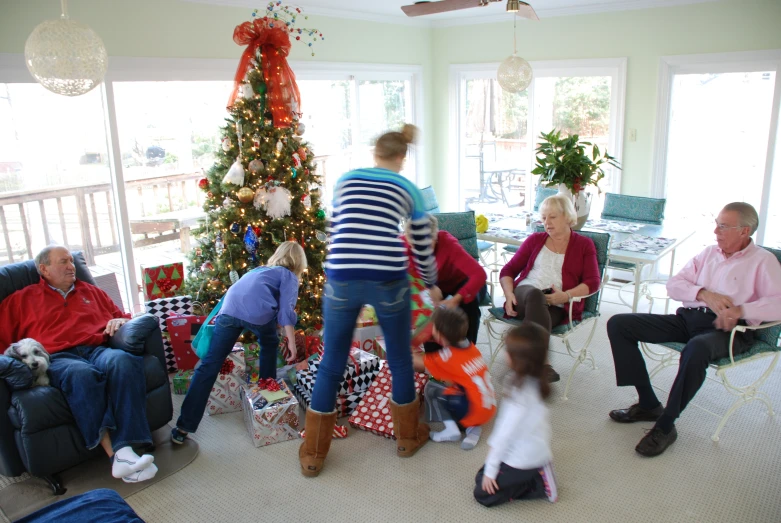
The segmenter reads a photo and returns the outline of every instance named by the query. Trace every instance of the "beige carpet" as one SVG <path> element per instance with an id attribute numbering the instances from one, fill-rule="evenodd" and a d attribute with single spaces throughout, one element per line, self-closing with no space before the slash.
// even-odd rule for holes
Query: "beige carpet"
<path id="1" fill-rule="evenodd" d="M 296 441 L 254 449 L 239 413 L 206 417 L 194 437 L 202 449 L 198 458 L 182 472 L 157 482 L 127 500 L 148 523 L 290 521 L 312 522 L 381 521 L 524 521 L 602 522 L 778 522 L 781 518 L 781 421 L 769 417 L 759 403 L 746 406 L 731 418 L 717 444 L 710 440 L 718 419 L 698 408 L 689 408 L 678 423 L 679 439 L 664 455 L 649 460 L 634 453 L 634 447 L 650 424 L 618 425 L 607 419 L 609 409 L 629 406 L 634 400 L 631 389 L 617 389 L 603 317 L 593 344 L 599 370 L 578 369 L 568 401 L 561 400 L 563 385 L 557 385 L 551 407 L 554 458 L 561 498 L 556 505 L 543 501 L 521 502 L 492 509 L 481 508 L 472 498 L 473 479 L 486 454 L 485 437 L 474 451 L 462 451 L 457 444 L 429 443 L 412 459 L 397 459 L 392 441 L 353 429 L 347 439 L 334 441 L 324 472 L 316 479 L 303 478 L 298 470 Z M 722 412 L 730 405 L 730 397 L 718 384 L 707 382 L 695 401 L 714 412 Z M 781 410 L 781 367 L 763 387 Z M 566 380 L 571 359 L 553 354 L 552 362 Z M 668 388 L 675 371 L 668 368 L 656 381 Z M 499 361 L 494 369 L 494 384 L 500 385 L 505 370 Z M 625 308 L 603 304 L 604 313 L 625 312 Z M 176 410 L 183 396 L 175 396 Z"/>
<path id="2" fill-rule="evenodd" d="M 170 428 L 164 427 L 152 434 L 157 447 L 154 452 L 155 462 L 159 470 L 154 479 L 143 483 L 129 484 L 111 477 L 111 468 L 108 459 L 102 456 L 83 463 L 60 474 L 61 479 L 67 490 L 63 496 L 54 496 L 51 489 L 44 480 L 27 476 L 21 481 L 12 482 L 6 481 L 5 486 L 0 489 L 0 506 L 9 519 L 13 521 L 52 503 L 98 488 L 108 488 L 116 490 L 124 499 L 180 471 L 194 460 L 198 454 L 198 444 L 192 441 L 180 446 L 172 444 L 170 440 Z"/>

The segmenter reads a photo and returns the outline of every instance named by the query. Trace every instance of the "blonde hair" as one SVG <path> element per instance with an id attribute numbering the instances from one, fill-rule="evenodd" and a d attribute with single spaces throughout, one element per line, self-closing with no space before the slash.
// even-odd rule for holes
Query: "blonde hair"
<path id="1" fill-rule="evenodd" d="M 388 132 L 379 137 L 375 144 L 374 153 L 375 157 L 385 160 L 394 159 L 400 157 L 406 157 L 409 144 L 414 143 L 417 135 L 417 128 L 411 124 L 405 124 L 400 132 Z"/>
<path id="2" fill-rule="evenodd" d="M 570 199 L 561 194 L 556 194 L 546 198 L 540 205 L 539 208 L 540 214 L 543 214 L 544 209 L 553 207 L 564 215 L 568 220 L 570 227 L 576 225 L 578 221 L 577 214 Z"/>
<path id="3" fill-rule="evenodd" d="M 304 250 L 297 242 L 291 241 L 286 241 L 281 244 L 267 262 L 266 266 L 280 266 L 288 269 L 300 278 L 301 274 L 307 269 L 307 262 Z"/>

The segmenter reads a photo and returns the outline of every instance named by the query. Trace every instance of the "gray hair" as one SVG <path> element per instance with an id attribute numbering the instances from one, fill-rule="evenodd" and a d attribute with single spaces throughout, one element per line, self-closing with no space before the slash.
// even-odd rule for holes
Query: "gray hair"
<path id="1" fill-rule="evenodd" d="M 539 207 L 539 210 L 542 215 L 544 209 L 553 207 L 564 215 L 567 219 L 571 227 L 577 224 L 578 218 L 572 202 L 569 198 L 559 193 L 545 198 Z"/>
<path id="2" fill-rule="evenodd" d="M 723 209 L 723 211 L 733 211 L 738 213 L 739 217 L 739 222 L 741 227 L 749 227 L 750 231 L 749 236 L 753 235 L 757 229 L 759 224 L 759 220 L 758 213 L 752 205 L 744 202 L 734 202 L 726 205 Z"/>
<path id="3" fill-rule="evenodd" d="M 65 246 L 53 243 L 45 247 L 38 253 L 34 259 L 35 263 L 36 269 L 41 276 L 40 266 L 45 265 L 47 266 L 51 264 L 50 254 L 53 250 L 61 248 L 68 250 Z"/>
<path id="4" fill-rule="evenodd" d="M 427 214 L 430 222 L 431 233 L 431 237 L 436 239 L 439 231 L 438 225 L 438 221 L 437 217 L 433 214 Z M 412 222 L 413 220 L 409 219 L 405 221 L 404 227 L 406 236 L 409 236 Z"/>

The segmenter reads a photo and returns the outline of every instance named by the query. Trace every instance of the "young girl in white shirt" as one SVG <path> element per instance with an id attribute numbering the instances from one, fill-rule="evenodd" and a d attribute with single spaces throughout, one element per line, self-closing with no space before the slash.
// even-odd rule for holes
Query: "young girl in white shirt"
<path id="1" fill-rule="evenodd" d="M 548 416 L 548 409 L 544 402 L 550 393 L 550 386 L 544 376 L 544 365 L 548 352 L 549 335 L 545 329 L 533 322 L 525 321 L 522 325 L 509 330 L 506 336 L 506 350 L 511 371 L 504 388 L 505 394 L 500 406 L 496 424 L 488 441 L 489 451 L 484 465 L 476 474 L 474 494 L 476 501 L 488 507 L 519 499 L 547 498 L 551 502 L 557 501 L 558 495 L 552 467 L 552 456 L 550 444 L 551 432 Z"/>

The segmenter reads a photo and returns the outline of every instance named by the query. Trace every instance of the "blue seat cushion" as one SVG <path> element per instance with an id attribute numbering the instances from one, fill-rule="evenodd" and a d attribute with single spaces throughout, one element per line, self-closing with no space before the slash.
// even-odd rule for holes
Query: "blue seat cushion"
<path id="1" fill-rule="evenodd" d="M 513 245 L 507 245 L 503 247 L 504 250 L 509 253 L 514 254 L 519 250 L 519 246 Z"/>
<path id="2" fill-rule="evenodd" d="M 763 353 L 767 353 L 781 351 L 781 348 L 773 346 L 763 341 L 757 341 L 746 351 L 733 357 L 735 362 Z M 659 343 L 663 346 L 681 353 L 685 345 L 684 343 L 670 342 L 668 343 Z M 731 365 L 731 361 L 728 356 L 712 362 L 710 364 L 718 367 Z"/>
<path id="3" fill-rule="evenodd" d="M 504 318 L 505 312 L 504 307 L 492 307 L 489 311 L 493 318 L 509 325 L 516 326 L 520 326 L 523 321 L 513 318 Z M 554 327 L 551 334 L 556 336 L 560 336 L 571 330 L 569 324 L 561 324 Z M 573 328 L 577 327 L 581 322 L 597 317 L 598 314 L 583 311 L 582 320 L 573 320 Z"/>
<path id="4" fill-rule="evenodd" d="M 492 248 L 494 244 L 491 242 L 489 242 L 481 240 L 477 240 L 477 245 L 478 249 L 480 252 L 484 252 Z"/>
<path id="5" fill-rule="evenodd" d="M 608 263 L 608 269 L 617 269 L 630 271 L 634 271 L 636 268 L 636 264 L 629 262 L 610 260 Z"/>

